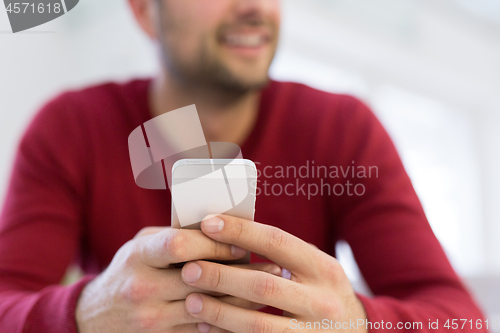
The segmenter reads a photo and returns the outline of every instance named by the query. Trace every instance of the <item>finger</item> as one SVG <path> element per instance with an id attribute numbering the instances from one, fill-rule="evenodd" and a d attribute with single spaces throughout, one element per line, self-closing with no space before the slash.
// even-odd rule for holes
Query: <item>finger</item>
<path id="1" fill-rule="evenodd" d="M 267 306 L 268 305 L 262 304 L 261 304 L 249 301 L 245 299 L 235 297 L 231 296 L 219 296 L 221 297 L 217 297 L 217 299 L 229 304 L 231 304 L 239 307 L 248 309 L 253 310 L 260 310 Z"/>
<path id="2" fill-rule="evenodd" d="M 136 282 L 137 284 L 128 286 L 135 295 L 131 295 L 132 298 L 145 296 L 148 293 L 153 293 L 157 295 L 157 299 L 163 301 L 168 301 L 185 300 L 188 295 L 194 292 L 206 293 L 212 296 L 223 296 L 224 294 L 218 292 L 205 290 L 188 285 L 182 280 L 181 273 L 181 269 L 153 269 L 152 271 L 148 271 L 140 282 Z M 256 264 L 238 265 L 232 266 L 243 269 L 261 271 L 280 276 L 281 269 L 277 265 L 270 263 L 254 263 Z"/>
<path id="3" fill-rule="evenodd" d="M 196 292 L 205 293 L 214 296 L 222 296 L 222 293 L 200 289 L 186 284 L 182 279 L 181 274 L 181 269 L 151 269 L 146 272 L 141 280 L 132 281 L 128 288 L 132 290 L 130 297 L 133 299 L 153 294 L 157 296 L 157 300 L 166 301 L 184 300 L 191 293 Z M 277 265 L 270 263 L 254 263 L 256 264 L 238 265 L 232 267 L 238 267 L 242 269 L 261 271 L 280 276 L 281 269 Z"/>
<path id="4" fill-rule="evenodd" d="M 246 251 L 242 250 L 232 251 L 231 245 L 217 242 L 207 237 L 199 230 L 184 230 L 171 228 L 167 228 L 159 232 L 136 238 L 135 252 L 142 263 L 149 266 L 159 268 L 165 268 L 171 264 L 201 259 L 214 260 L 232 260 L 241 258 L 246 255 Z"/>
<path id="5" fill-rule="evenodd" d="M 248 270 L 209 262 L 199 261 L 187 263 L 183 268 L 181 274 L 183 280 L 186 284 L 203 290 L 219 292 L 223 294 L 230 295 L 257 303 L 268 305 L 294 313 L 301 314 L 305 311 L 309 312 L 313 307 L 309 295 L 308 286 L 276 276 L 265 272 Z"/>
<path id="6" fill-rule="evenodd" d="M 265 332 L 268 333 L 280 333 L 289 327 L 289 320 L 282 317 L 272 315 L 242 308 L 223 302 L 215 298 L 201 294 L 194 294 L 188 296 L 186 300 L 186 309 L 190 314 L 206 323 L 224 330 L 241 333 Z"/>
<path id="7" fill-rule="evenodd" d="M 278 265 L 271 263 L 253 263 L 255 264 L 237 265 L 230 265 L 231 267 L 235 267 L 237 268 L 253 270 L 265 272 L 278 276 L 281 276 L 282 272 L 282 270 Z"/>
<path id="8" fill-rule="evenodd" d="M 206 323 L 201 323 L 197 324 L 198 333 L 232 333 L 214 326 L 212 326 Z"/>
<path id="9" fill-rule="evenodd" d="M 148 299 L 153 295 L 157 301 L 170 302 L 172 301 L 183 300 L 191 293 L 196 292 L 206 293 L 215 296 L 222 296 L 223 294 L 217 292 L 207 291 L 187 285 L 182 279 L 180 269 L 166 269 L 162 270 L 158 269 L 150 269 L 140 279 L 130 280 L 126 290 L 123 295 L 130 301 L 139 302 Z"/>
<path id="10" fill-rule="evenodd" d="M 201 332 L 198 327 L 201 323 L 196 323 L 198 324 L 187 324 L 175 326 L 173 331 L 177 333 L 199 333 Z M 166 329 L 165 332 L 168 332 Z"/>
<path id="11" fill-rule="evenodd" d="M 316 259 L 322 257 L 323 252 L 317 250 L 302 240 L 278 228 L 271 226 L 239 218 L 226 215 L 218 215 L 202 221 L 201 228 L 206 235 L 215 240 L 221 242 L 235 245 L 261 255 L 281 266 L 296 274 L 312 277 L 316 276 L 320 272 L 315 271 L 315 267 L 322 265 L 310 265 L 311 261 Z"/>
<path id="12" fill-rule="evenodd" d="M 186 309 L 185 300 L 168 303 L 152 303 L 148 307 L 143 307 L 138 311 L 130 313 L 123 319 L 127 321 L 127 325 L 135 331 L 166 331 L 175 326 L 190 324 L 195 328 L 195 324 L 202 322 L 202 320 L 191 315 Z"/>
<path id="13" fill-rule="evenodd" d="M 162 316 L 163 320 L 168 323 L 169 326 L 174 326 L 188 324 L 197 323 L 201 323 L 200 319 L 192 316 L 186 309 L 185 300 L 180 300 L 182 301 L 177 301 L 168 303 L 165 312 Z"/>

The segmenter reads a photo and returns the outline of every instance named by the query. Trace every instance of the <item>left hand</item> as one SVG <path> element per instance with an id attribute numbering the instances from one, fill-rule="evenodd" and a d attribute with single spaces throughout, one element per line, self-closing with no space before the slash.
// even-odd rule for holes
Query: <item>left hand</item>
<path id="1" fill-rule="evenodd" d="M 284 310 L 284 316 L 276 316 L 244 308 L 224 302 L 224 298 L 217 298 L 199 293 L 191 293 L 186 300 L 186 309 L 193 316 L 205 322 L 197 326 L 201 332 L 219 332 L 224 331 L 248 333 L 267 333 L 290 332 L 296 329 L 314 333 L 314 327 L 307 329 L 307 323 L 319 322 L 328 326 L 316 327 L 318 331 L 365 332 L 366 314 L 339 262 L 334 258 L 296 237 L 275 227 L 225 215 L 220 215 L 202 221 L 202 232 L 216 241 L 233 245 L 250 251 L 267 258 L 291 272 L 290 280 L 264 272 L 255 271 L 204 261 L 196 261 L 186 264 L 182 270 L 182 277 L 185 283 L 196 288 L 233 296 L 255 303 L 268 305 Z M 364 322 L 359 328 L 348 323 Z M 345 327 L 335 329 L 336 322 Z"/>

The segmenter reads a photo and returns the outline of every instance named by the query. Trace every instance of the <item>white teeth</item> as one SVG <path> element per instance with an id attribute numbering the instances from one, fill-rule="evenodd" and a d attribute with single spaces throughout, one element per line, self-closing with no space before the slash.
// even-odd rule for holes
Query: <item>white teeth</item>
<path id="1" fill-rule="evenodd" d="M 255 47 L 259 46 L 263 43 L 264 39 L 261 35 L 231 35 L 226 37 L 226 42 L 231 45 L 235 46 L 250 47 Z"/>

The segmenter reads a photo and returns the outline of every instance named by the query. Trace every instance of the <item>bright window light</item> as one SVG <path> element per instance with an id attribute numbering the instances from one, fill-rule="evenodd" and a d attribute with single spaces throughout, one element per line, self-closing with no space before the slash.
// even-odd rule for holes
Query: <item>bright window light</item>
<path id="1" fill-rule="evenodd" d="M 368 85 L 365 77 L 325 64 L 319 64 L 307 58 L 288 53 L 278 55 L 271 69 L 271 78 L 301 82 L 316 88 L 331 92 L 348 93 L 362 98 L 369 103 L 393 139 L 416 191 L 421 201 L 431 226 L 457 272 L 462 275 L 474 275 L 484 269 L 481 216 L 481 198 L 478 161 L 474 151 L 470 125 L 466 115 L 432 99 L 392 86 L 372 81 L 372 86 Z M 361 277 L 348 244 L 338 244 L 337 255 L 351 281 L 359 281 Z"/>

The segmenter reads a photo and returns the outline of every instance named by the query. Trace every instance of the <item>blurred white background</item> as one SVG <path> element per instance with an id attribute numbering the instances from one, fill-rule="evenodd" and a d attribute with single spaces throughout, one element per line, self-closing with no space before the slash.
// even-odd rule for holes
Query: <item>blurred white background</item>
<path id="1" fill-rule="evenodd" d="M 327 91 L 348 93 L 358 96 L 372 107 L 392 136 L 423 204 L 433 229 L 444 247 L 454 267 L 474 291 L 491 318 L 500 316 L 500 161 L 500 0 L 283 0 L 284 19 L 280 49 L 271 71 L 272 78 L 299 81 Z M 6 11 L 0 10 L 0 200 L 4 195 L 16 145 L 28 121 L 41 105 L 60 91 L 109 80 L 120 80 L 153 75 L 157 68 L 155 49 L 138 29 L 127 6 L 126 0 L 82 0 L 75 9 L 57 20 L 19 34 L 11 34 Z M 347 244 L 339 244 L 339 257 L 353 283 L 363 288 L 362 281 Z"/>

